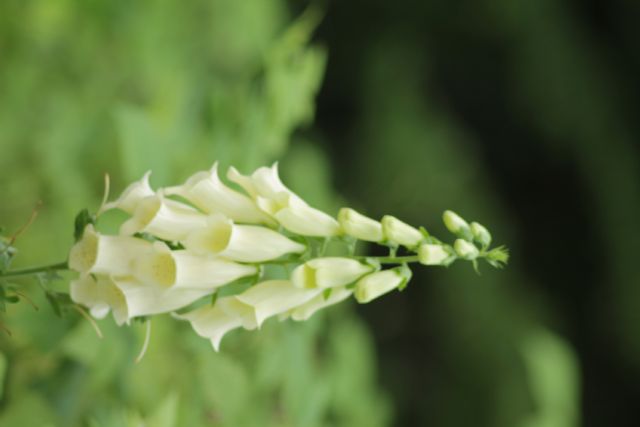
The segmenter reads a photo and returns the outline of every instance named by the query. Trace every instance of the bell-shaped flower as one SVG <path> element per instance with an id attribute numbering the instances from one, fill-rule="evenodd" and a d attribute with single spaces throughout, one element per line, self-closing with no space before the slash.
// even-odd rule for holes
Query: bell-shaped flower
<path id="1" fill-rule="evenodd" d="M 354 282 L 364 275 L 373 271 L 373 267 L 356 260 L 348 258 L 334 257 L 323 257 L 310 260 L 295 268 L 291 276 L 291 280 L 294 286 L 301 288 L 332 288 L 347 285 Z"/>
<path id="2" fill-rule="evenodd" d="M 469 242 L 463 239 L 457 239 L 454 243 L 454 249 L 458 256 L 464 259 L 468 260 L 472 260 L 478 257 L 479 251 L 476 246 Z"/>
<path id="3" fill-rule="evenodd" d="M 201 254 L 211 254 L 237 261 L 254 263 L 268 261 L 282 256 L 289 253 L 300 253 L 306 250 L 305 246 L 290 239 L 275 231 L 265 227 L 252 225 L 235 225 L 232 220 L 222 215 L 214 215 L 208 218 L 204 228 L 196 230 L 189 234 L 184 243 L 188 250 Z"/>
<path id="4" fill-rule="evenodd" d="M 223 336 L 228 332 L 234 329 L 247 326 L 247 318 L 253 317 L 253 308 L 239 301 L 234 296 L 217 298 L 215 305 L 206 305 L 187 313 L 180 315 L 174 315 L 176 318 L 189 321 L 197 334 L 202 337 L 210 339 L 214 349 L 218 351 Z"/>
<path id="5" fill-rule="evenodd" d="M 297 234 L 309 236 L 327 237 L 341 234 L 340 224 L 331 216 L 317 209 L 311 207 L 282 183 L 278 175 L 277 163 L 270 168 L 266 167 L 259 168 L 250 176 L 241 175 L 235 168 L 231 167 L 228 172 L 228 178 L 242 187 L 249 194 L 253 197 L 259 208 L 275 219 L 286 229 Z"/>
<path id="6" fill-rule="evenodd" d="M 447 260 L 452 256 L 442 245 L 434 244 L 422 244 L 418 250 L 418 254 L 419 262 L 424 265 L 445 265 Z"/>
<path id="7" fill-rule="evenodd" d="M 195 209 L 187 205 L 164 197 L 160 194 L 148 197 L 140 201 L 132 217 L 123 223 L 120 228 L 120 234 L 125 235 L 129 235 L 146 232 L 162 239 L 172 241 L 178 241 L 182 240 L 192 231 L 202 227 L 206 224 L 207 216 L 199 212 Z"/>
<path id="8" fill-rule="evenodd" d="M 373 242 L 379 242 L 384 239 L 382 226 L 379 222 L 361 214 L 350 208 L 343 208 L 339 211 L 338 220 L 343 230 L 346 234 L 361 240 Z"/>
<path id="9" fill-rule="evenodd" d="M 85 275 L 70 282 L 70 296 L 73 301 L 88 307 L 93 317 L 100 318 L 104 318 L 111 310 L 117 324 L 121 325 L 128 321 L 129 317 L 127 305 L 125 297 L 119 289 L 107 275 Z"/>
<path id="10" fill-rule="evenodd" d="M 249 322 L 250 325 L 256 324 L 259 328 L 267 318 L 287 312 L 292 309 L 308 302 L 321 293 L 322 289 L 301 289 L 293 286 L 291 282 L 287 280 L 268 280 L 251 287 L 242 293 L 236 296 L 237 300 L 250 307 L 253 311 L 253 322 Z"/>
<path id="11" fill-rule="evenodd" d="M 404 283 L 406 283 L 409 279 L 399 268 L 389 269 L 390 270 L 379 271 L 368 275 L 359 280 L 356 284 L 355 291 L 355 298 L 360 303 L 367 303 L 397 288 Z"/>
<path id="12" fill-rule="evenodd" d="M 142 283 L 132 277 L 120 278 L 112 278 L 111 279 L 113 283 L 120 291 L 124 297 L 126 302 L 128 318 L 130 318 L 171 312 L 187 306 L 201 298 L 213 293 L 214 289 L 193 289 L 177 287 L 172 287 L 166 288 Z"/>
<path id="13" fill-rule="evenodd" d="M 156 193 L 154 191 L 150 186 L 149 181 L 150 171 L 147 171 L 141 179 L 129 185 L 123 192 L 117 200 L 105 204 L 101 207 L 100 212 L 101 213 L 108 210 L 116 208 L 120 209 L 130 214 L 133 214 L 139 202 L 146 197 L 152 196 Z"/>
<path id="14" fill-rule="evenodd" d="M 162 242 L 155 242 L 152 250 L 136 259 L 134 263 L 134 276 L 144 283 L 167 288 L 172 287 L 191 289 L 213 289 L 231 282 L 240 278 L 256 274 L 258 270 L 256 266 L 240 264 L 216 257 L 199 255 L 187 250 L 178 250 L 172 251 Z"/>
<path id="15" fill-rule="evenodd" d="M 273 225 L 274 221 L 266 214 L 259 209 L 252 199 L 241 193 L 230 188 L 221 181 L 218 174 L 218 163 L 216 162 L 210 170 L 199 172 L 191 176 L 183 185 L 164 189 L 166 195 L 179 195 L 190 202 L 205 213 L 212 214 L 221 213 L 237 222 L 246 223 L 262 223 Z"/>
<path id="16" fill-rule="evenodd" d="M 83 273 L 122 275 L 128 275 L 132 273 L 132 263 L 135 258 L 149 251 L 153 244 L 142 239 L 129 236 L 115 236 L 103 235 L 96 232 L 93 226 L 89 224 L 85 228 L 82 238 L 71 248 L 68 262 L 70 269 Z"/>
<path id="17" fill-rule="evenodd" d="M 381 220 L 384 237 L 387 242 L 396 245 L 402 245 L 410 249 L 413 249 L 425 238 L 419 230 L 392 216 L 386 215 Z"/>
<path id="18" fill-rule="evenodd" d="M 293 320 L 302 321 L 309 319 L 313 314 L 319 310 L 343 301 L 353 294 L 353 290 L 345 287 L 338 287 L 334 288 L 331 288 L 329 295 L 325 297 L 324 292 L 306 303 L 294 309 L 290 312 L 290 316 Z"/>

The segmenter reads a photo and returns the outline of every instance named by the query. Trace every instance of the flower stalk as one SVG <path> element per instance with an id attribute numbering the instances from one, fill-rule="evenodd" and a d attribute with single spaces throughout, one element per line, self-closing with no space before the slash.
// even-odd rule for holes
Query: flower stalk
<path id="1" fill-rule="evenodd" d="M 490 248 L 492 237 L 487 228 L 476 222 L 469 223 L 453 211 L 445 211 L 443 223 L 455 236 L 454 244 L 446 244 L 432 236 L 423 227 L 415 227 L 391 215 L 376 220 L 349 208 L 342 208 L 336 217 L 311 206 L 281 182 L 276 164 L 258 169 L 247 176 L 230 167 L 227 177 L 244 191 L 238 191 L 226 185 L 218 176 L 218 164 L 209 170 L 196 173 L 181 185 L 153 190 L 149 184 L 149 172 L 131 185 L 113 202 L 104 201 L 96 216 L 83 209 L 74 222 L 76 242 L 70 250 L 68 261 L 20 270 L 0 269 L 0 288 L 2 279 L 65 270 L 75 270 L 80 276 L 70 283 L 70 302 L 86 307 L 94 318 L 103 318 L 111 312 L 117 325 L 130 324 L 133 319 L 169 313 L 178 319 L 190 322 L 197 334 L 209 340 L 216 351 L 224 335 L 235 328 L 256 329 L 271 317 L 304 321 L 318 311 L 351 298 L 360 303 L 368 303 L 391 292 L 404 289 L 413 276 L 409 265 L 448 266 L 457 260 L 468 261 L 476 268 L 480 259 L 499 269 L 507 263 L 508 253 L 504 247 Z M 116 235 L 103 235 L 96 227 L 96 217 L 111 209 L 118 209 L 129 215 Z M 382 246 L 389 250 L 389 256 L 355 256 L 355 245 L 361 241 Z M 270 276 L 269 265 L 284 266 L 287 278 Z M 342 243 L 341 255 L 326 254 Z"/>

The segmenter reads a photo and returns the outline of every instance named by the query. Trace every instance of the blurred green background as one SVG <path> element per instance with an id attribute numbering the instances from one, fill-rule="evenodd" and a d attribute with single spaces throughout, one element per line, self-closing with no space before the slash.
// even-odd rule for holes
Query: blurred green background
<path id="1" fill-rule="evenodd" d="M 40 310 L 24 302 L 10 306 L 0 321 L 12 334 L 0 333 L 0 426 L 295 426 L 471 426 L 522 427 L 635 426 L 640 418 L 640 274 L 635 261 L 640 251 L 640 157 L 638 151 L 640 3 L 617 0 L 608 2 L 556 0 L 396 1 L 306 3 L 280 0 L 218 0 L 135 2 L 119 0 L 2 0 L 0 11 L 0 220 L 9 235 L 25 223 L 37 201 L 43 201 L 37 221 L 16 242 L 20 251 L 15 268 L 63 260 L 72 242 L 72 218 L 81 208 L 99 206 L 104 172 L 109 172 L 116 193 L 151 168 L 153 186 L 176 183 L 217 160 L 245 171 L 280 159 L 283 179 L 312 204 L 333 213 L 346 204 L 377 218 L 389 213 L 446 238 L 439 217 L 446 208 L 489 226 L 495 241 L 509 245 L 513 261 L 504 272 L 485 268 L 479 277 L 465 263 L 446 269 L 419 269 L 409 288 L 361 307 L 344 302 L 302 323 L 269 321 L 260 332 L 237 331 L 226 337 L 218 354 L 187 325 L 165 316 L 154 319 L 150 348 L 140 364 L 133 363 L 143 341 L 144 327 L 117 328 L 109 318 L 99 322 L 105 336 L 101 341 L 77 314 L 57 319 L 35 282 L 19 281 Z"/>

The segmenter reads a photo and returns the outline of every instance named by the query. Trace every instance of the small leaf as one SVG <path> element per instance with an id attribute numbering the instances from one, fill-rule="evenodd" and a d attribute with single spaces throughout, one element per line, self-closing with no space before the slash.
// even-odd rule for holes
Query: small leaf
<path id="1" fill-rule="evenodd" d="M 86 226 L 90 224 L 95 225 L 96 221 L 96 217 L 87 210 L 89 209 L 83 209 L 76 215 L 74 223 L 74 238 L 77 243 L 82 237 Z"/>

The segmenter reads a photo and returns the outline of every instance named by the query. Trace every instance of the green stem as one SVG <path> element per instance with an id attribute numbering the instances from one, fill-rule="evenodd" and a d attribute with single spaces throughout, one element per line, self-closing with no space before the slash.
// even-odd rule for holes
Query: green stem
<path id="1" fill-rule="evenodd" d="M 17 270 L 12 271 L 8 271 L 4 273 L 0 274 L 0 278 L 22 276 L 35 274 L 49 271 L 68 270 L 68 265 L 66 261 L 59 263 L 48 265 Z"/>
<path id="2" fill-rule="evenodd" d="M 417 255 L 413 256 L 379 257 L 373 256 L 369 257 L 365 256 L 357 256 L 347 257 L 358 260 L 363 261 L 370 259 L 376 260 L 382 264 L 397 264 L 412 263 L 420 261 Z M 304 260 L 289 259 L 291 260 L 273 260 L 262 263 L 265 264 L 286 265 L 293 264 L 300 264 L 304 263 Z"/>
<path id="3" fill-rule="evenodd" d="M 369 259 L 374 259 L 383 264 L 399 264 L 419 262 L 419 258 L 416 254 L 415 256 L 398 256 L 376 257 L 354 257 L 362 260 Z"/>

